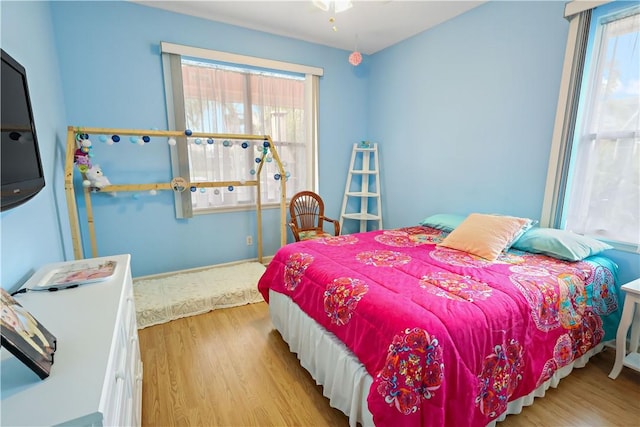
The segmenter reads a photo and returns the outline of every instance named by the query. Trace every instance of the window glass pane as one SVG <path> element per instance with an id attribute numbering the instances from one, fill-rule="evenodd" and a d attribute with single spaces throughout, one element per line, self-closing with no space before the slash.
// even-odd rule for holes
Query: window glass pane
<path id="1" fill-rule="evenodd" d="M 305 133 L 305 81 L 302 77 L 236 67 L 228 67 L 197 61 L 182 59 L 182 66 L 185 106 L 186 126 L 194 132 L 269 135 L 273 142 L 286 171 L 288 197 L 304 188 L 306 177 L 307 139 Z M 247 141 L 249 146 L 243 149 L 241 140 L 215 141 L 211 143 L 189 138 L 189 160 L 192 181 L 246 181 L 254 179 L 258 165 L 254 160 L 261 156 L 264 148 L 261 141 Z M 207 189 L 191 193 L 194 211 L 242 206 L 253 206 L 255 202 L 255 187 L 239 186 L 230 191 L 226 188 Z M 280 183 L 275 177 L 280 171 L 269 153 L 263 166 L 262 203 L 278 202 L 280 198 Z"/>

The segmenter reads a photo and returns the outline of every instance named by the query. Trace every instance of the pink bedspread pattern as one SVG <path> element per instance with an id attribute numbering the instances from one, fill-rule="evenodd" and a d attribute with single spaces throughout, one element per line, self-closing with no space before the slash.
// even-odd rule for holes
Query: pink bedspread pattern
<path id="1" fill-rule="evenodd" d="M 561 368 L 600 342 L 603 336 L 601 315 L 617 309 L 615 292 L 608 290 L 613 283 L 586 290 L 596 277 L 607 279 L 606 272 L 598 272 L 587 262 L 568 263 L 543 256 L 514 251 L 503 254 L 493 263 L 456 250 L 437 246 L 447 233 L 426 227 L 417 226 L 298 242 L 281 248 L 269 265 L 257 286 L 267 302 L 269 288 L 289 296 L 309 315 L 344 342 L 360 360 L 374 379 L 368 398 L 369 408 L 378 426 L 423 425 L 450 425 L 483 426 L 506 410 L 507 403 L 530 392 Z"/>

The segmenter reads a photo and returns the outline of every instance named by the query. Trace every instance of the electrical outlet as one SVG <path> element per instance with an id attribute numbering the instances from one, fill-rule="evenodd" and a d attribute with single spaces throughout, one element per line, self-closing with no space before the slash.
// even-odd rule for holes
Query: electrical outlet
<path id="1" fill-rule="evenodd" d="M 253 243 L 253 239 L 251 235 L 248 235 L 246 238 L 246 244 L 247 246 L 251 246 Z"/>

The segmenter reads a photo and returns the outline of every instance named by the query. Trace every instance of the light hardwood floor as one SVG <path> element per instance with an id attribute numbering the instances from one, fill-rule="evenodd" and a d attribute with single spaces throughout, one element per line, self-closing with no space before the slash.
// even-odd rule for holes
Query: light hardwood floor
<path id="1" fill-rule="evenodd" d="M 322 396 L 322 389 L 300 365 L 270 321 L 266 302 L 219 310 L 139 330 L 141 352 L 144 366 L 142 426 L 348 426 L 348 418 L 339 411 L 330 407 L 327 399 Z M 616 381 L 607 378 L 616 353 L 613 349 L 609 349 L 593 357 L 588 365 L 562 380 L 558 388 L 548 390 L 546 396 L 516 416 L 510 416 L 497 427 L 552 426 L 640 426 L 640 374 L 625 367 Z"/>

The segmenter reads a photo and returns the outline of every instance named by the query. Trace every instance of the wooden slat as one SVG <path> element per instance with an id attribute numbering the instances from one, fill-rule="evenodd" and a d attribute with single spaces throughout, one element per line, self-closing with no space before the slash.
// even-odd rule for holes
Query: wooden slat
<path id="1" fill-rule="evenodd" d="M 74 172 L 75 168 L 74 161 L 76 146 L 74 133 L 69 129 L 67 136 L 67 141 L 65 161 L 65 191 L 70 225 L 71 237 L 73 245 L 75 259 L 81 259 L 84 257 L 83 252 L 78 214 L 77 203 L 75 195 L 73 180 Z"/>
<path id="2" fill-rule="evenodd" d="M 171 183 L 145 183 L 141 184 L 113 184 L 103 187 L 98 191 L 105 193 L 122 191 L 131 192 L 157 190 L 172 190 Z M 233 186 L 235 187 L 248 186 L 254 186 L 257 184 L 255 180 L 249 181 L 230 181 L 208 182 L 188 182 L 188 186 L 193 186 L 197 188 L 213 188 Z"/>
<path id="3" fill-rule="evenodd" d="M 87 224 L 88 226 L 92 256 L 94 258 L 98 256 L 97 249 L 97 243 L 95 231 L 95 226 L 93 213 L 93 209 L 91 199 L 91 194 L 88 188 L 84 188 L 84 196 L 86 207 Z"/>
<path id="4" fill-rule="evenodd" d="M 185 131 L 148 130 L 142 129 L 129 129 L 113 128 L 91 127 L 75 127 L 69 126 L 69 131 L 76 133 L 116 135 L 170 137 L 183 137 L 187 136 Z M 194 138 L 204 138 L 246 140 L 264 140 L 266 136 L 262 135 L 236 134 L 212 133 L 193 132 L 187 137 Z"/>

